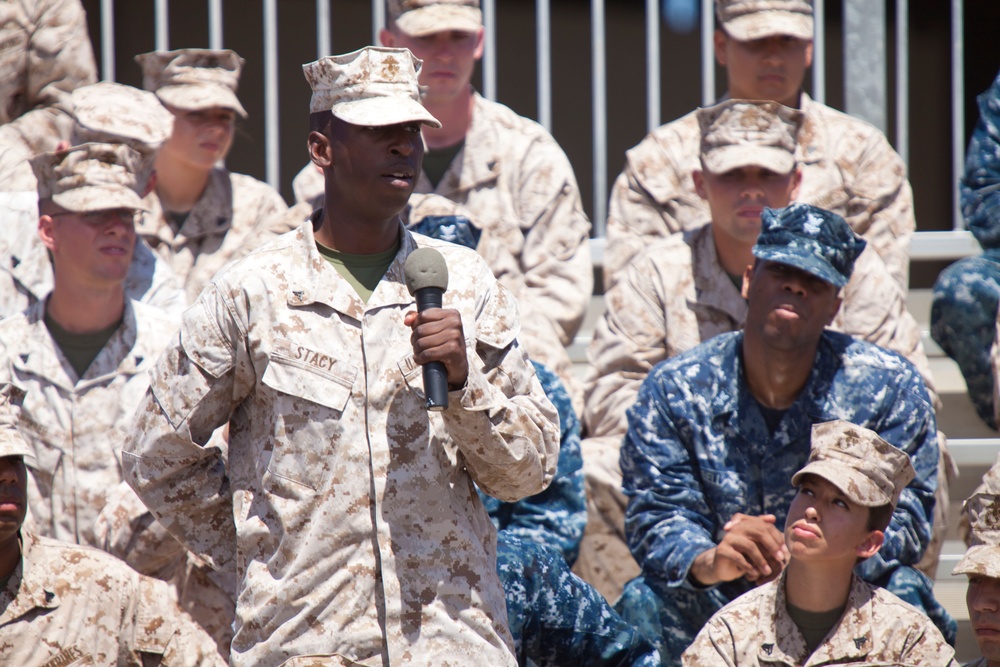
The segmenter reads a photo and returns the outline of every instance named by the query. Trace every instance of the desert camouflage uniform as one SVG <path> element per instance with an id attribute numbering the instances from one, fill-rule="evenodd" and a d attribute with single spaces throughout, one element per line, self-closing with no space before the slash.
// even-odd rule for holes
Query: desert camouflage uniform
<path id="1" fill-rule="evenodd" d="M 836 626 L 811 655 L 807 651 L 805 639 L 788 613 L 783 577 L 750 591 L 726 606 L 712 617 L 681 658 L 684 667 L 714 667 L 718 665 L 807 667 L 847 664 L 910 666 L 919 667 L 958 667 L 952 648 L 924 614 L 883 589 L 875 587 L 854 576 L 845 612 Z"/>
<path id="2" fill-rule="evenodd" d="M 4 664 L 31 667 L 86 665 L 113 667 L 159 665 L 170 667 L 222 666 L 226 664 L 216 651 L 212 640 L 176 606 L 162 582 L 142 577 L 119 561 L 98 550 L 44 538 L 21 530 L 22 559 L 4 589 L 0 591 L 0 651 Z"/>
<path id="3" fill-rule="evenodd" d="M 980 417 L 993 429 L 999 428 L 994 408 L 995 375 L 990 367 L 988 351 L 996 342 L 995 322 L 1000 300 L 1000 172 L 1000 75 L 990 88 L 978 97 L 980 116 L 967 150 L 965 174 L 961 183 L 963 213 L 967 226 L 983 248 L 983 255 L 960 260 L 941 272 L 935 284 L 931 315 L 931 334 L 948 356 L 955 360 L 965 378 L 969 395 Z"/>
<path id="4" fill-rule="evenodd" d="M 69 95 L 73 88 L 97 81 L 94 56 L 88 33 L 85 13 L 80 0 L 9 0 L 0 6 L 0 72 L 5 73 L 0 79 L 0 146 L 23 159 L 37 153 L 54 150 L 59 141 L 68 139 L 71 122 L 69 115 Z M 5 157 L 4 162 L 17 163 L 17 157 L 9 160 Z"/>
<path id="5" fill-rule="evenodd" d="M 633 259 L 624 276 L 605 297 L 607 312 L 597 323 L 589 352 L 591 367 L 586 383 L 584 419 L 590 436 L 583 444 L 590 518 L 577 572 L 611 599 L 617 598 L 623 584 L 639 572 L 624 542 L 624 518 L 626 499 L 622 493 L 618 453 L 627 428 L 626 411 L 634 402 L 642 381 L 656 364 L 719 334 L 743 328 L 748 304 L 720 264 L 709 224 L 700 228 L 660 240 Z M 930 368 L 923 349 L 919 327 L 906 309 L 905 298 L 878 255 L 869 248 L 858 257 L 850 280 L 843 291 L 843 304 L 831 327 L 885 347 L 907 357 L 920 371 L 933 399 L 938 398 L 932 389 Z"/>
<path id="6" fill-rule="evenodd" d="M 591 224 L 584 213 L 573 169 L 561 148 L 541 126 L 516 114 L 504 106 L 474 95 L 473 119 L 462 148 L 435 189 L 423 173 L 415 186 L 418 193 L 434 192 L 463 205 L 475 214 L 475 223 L 484 229 L 477 249 L 500 282 L 517 297 L 522 313 L 522 342 L 531 356 L 555 371 L 567 386 L 578 413 L 582 411 L 582 391 L 564 347 L 571 343 L 580 326 L 593 291 L 593 273 L 588 238 Z"/>
<path id="7" fill-rule="evenodd" d="M 555 473 L 559 438 L 555 415 L 518 343 L 517 305 L 474 252 L 401 231 L 401 249 L 366 305 L 319 253 L 309 223 L 254 253 L 216 279 L 184 317 L 178 338 L 160 359 L 122 458 L 127 479 L 165 527 L 216 568 L 237 568 L 240 585 L 231 664 L 270 667 L 295 656 L 317 655 L 310 664 L 346 665 L 355 662 L 426 665 L 514 664 L 495 559 L 495 530 L 475 493 L 472 479 L 491 495 L 510 502 L 541 491 Z M 426 412 L 421 367 L 414 362 L 409 328 L 401 321 L 415 304 L 403 285 L 403 262 L 417 245 L 435 247 L 446 257 L 451 278 L 443 306 L 460 310 L 469 347 L 470 368 L 466 388 L 451 392 L 448 411 Z M 228 461 L 213 447 L 202 447 L 212 429 L 230 422 Z"/>
<path id="8" fill-rule="evenodd" d="M 930 580 L 912 568 L 921 558 L 930 538 L 938 462 L 936 423 L 927 393 L 916 369 L 896 354 L 829 330 L 822 334 L 810 378 L 772 435 L 745 383 L 741 366 L 742 333 L 723 334 L 656 367 L 643 384 L 637 402 L 629 411 L 629 429 L 620 454 L 625 493 L 629 498 L 626 527 L 629 544 L 644 576 L 628 584 L 616 608 L 655 643 L 665 660 L 679 656 L 710 616 L 727 602 L 751 588 L 744 579 L 706 588 L 694 587 L 687 575 L 696 555 L 716 546 L 724 525 L 737 511 L 751 515 L 775 514 L 781 527 L 795 492 L 790 477 L 806 463 L 810 449 L 811 424 L 840 418 L 870 429 L 909 454 L 917 476 L 902 493 L 880 552 L 859 565 L 858 572 L 869 582 L 886 587 L 908 602 L 928 611 L 948 639 L 954 641 L 955 623 L 933 598 Z"/>
<path id="9" fill-rule="evenodd" d="M 37 206 L 38 197 L 35 192 L 0 193 L 0 221 L 5 231 L 0 237 L 0 318 L 22 311 L 46 297 L 54 286 L 53 270 L 46 249 L 37 236 L 38 219 Z M 178 317 L 187 304 L 186 295 L 169 267 L 155 256 L 144 242 L 137 240 L 131 264 L 124 282 L 125 297 L 156 307 Z"/>
<path id="10" fill-rule="evenodd" d="M 909 246 L 915 226 L 911 191 L 904 164 L 881 132 L 868 124 L 812 100 L 805 92 L 801 94 L 801 108 L 806 118 L 798 135 L 796 158 L 803 174 L 798 200 L 841 214 L 856 232 L 862 235 L 882 257 L 891 273 L 904 290 L 908 288 Z M 707 203 L 696 194 L 691 173 L 699 168 L 700 129 L 695 111 L 655 130 L 626 154 L 626 167 L 615 182 L 610 199 L 604 267 L 605 289 L 610 289 L 636 255 L 657 237 L 697 227 L 711 221 Z"/>
<path id="11" fill-rule="evenodd" d="M 284 218 L 287 206 L 279 194 L 269 186 L 249 176 L 230 172 L 223 167 L 216 167 L 211 173 L 205 190 L 179 230 L 175 230 L 162 208 L 155 191 L 145 198 L 144 204 L 149 210 L 135 227 L 137 233 L 183 282 L 188 300 L 192 302 L 220 269 L 230 261 L 249 238 L 260 239 L 259 231 L 273 231 L 272 238 L 285 229 L 276 229 L 275 225 Z"/>
<path id="12" fill-rule="evenodd" d="M 29 461 L 28 504 L 33 528 L 42 535 L 69 542 L 99 547 L 92 530 L 109 492 L 122 480 L 118 455 L 134 413 L 149 385 L 148 373 L 178 327 L 174 319 L 147 305 L 126 301 L 122 323 L 80 379 L 43 323 L 45 301 L 38 301 L 26 311 L 0 322 L 0 382 L 10 382 L 28 393 L 21 408 L 19 425 L 22 435 L 35 452 L 35 461 Z"/>

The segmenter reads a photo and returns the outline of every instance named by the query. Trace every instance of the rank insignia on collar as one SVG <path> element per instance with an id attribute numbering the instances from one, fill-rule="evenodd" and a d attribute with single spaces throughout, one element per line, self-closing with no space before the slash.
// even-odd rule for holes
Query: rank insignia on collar
<path id="1" fill-rule="evenodd" d="M 866 644 L 868 640 L 867 635 L 862 637 L 854 638 L 854 642 L 857 649 L 861 649 L 864 644 Z"/>
<path id="2" fill-rule="evenodd" d="M 774 644 L 773 643 L 770 643 L 766 644 L 762 644 L 761 648 L 769 657 L 772 653 L 774 648 Z"/>

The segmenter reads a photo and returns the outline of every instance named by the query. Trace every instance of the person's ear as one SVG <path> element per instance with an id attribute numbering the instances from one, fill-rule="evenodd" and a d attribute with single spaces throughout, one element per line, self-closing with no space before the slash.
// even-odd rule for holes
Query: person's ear
<path id="1" fill-rule="evenodd" d="M 696 192 L 700 198 L 706 201 L 708 200 L 708 195 L 703 172 L 699 169 L 692 170 L 692 178 Z"/>
<path id="2" fill-rule="evenodd" d="M 866 559 L 876 554 L 881 547 L 884 541 L 884 532 L 877 530 L 873 530 L 863 542 L 856 547 L 856 553 L 859 558 Z"/>
<path id="3" fill-rule="evenodd" d="M 799 194 L 802 181 L 802 167 L 796 166 L 792 179 L 789 195 L 789 203 L 796 201 Z"/>
<path id="4" fill-rule="evenodd" d="M 479 60 L 482 58 L 484 51 L 484 38 L 485 32 L 483 27 L 480 27 L 477 31 L 476 37 L 477 41 L 475 50 L 474 55 L 475 60 Z"/>
<path id="5" fill-rule="evenodd" d="M 38 235 L 43 244 L 49 252 L 55 251 L 56 241 L 54 235 L 54 226 L 55 222 L 54 218 L 49 215 L 44 214 L 39 216 L 38 227 Z"/>
<path id="6" fill-rule="evenodd" d="M 814 43 L 810 39 L 806 47 L 805 56 L 805 64 L 806 68 L 811 67 L 813 60 L 813 47 Z"/>
<path id="7" fill-rule="evenodd" d="M 387 47 L 395 47 L 395 36 L 392 31 L 385 28 L 382 28 L 379 32 L 379 40 L 382 46 Z"/>
<path id="8" fill-rule="evenodd" d="M 725 67 L 727 64 L 726 49 L 728 37 L 722 29 L 716 29 L 713 34 L 713 42 L 715 57 L 719 65 Z"/>
<path id="9" fill-rule="evenodd" d="M 748 299 L 749 292 L 754 270 L 754 265 L 748 265 L 744 271 L 741 294 L 744 299 Z"/>
<path id="10" fill-rule="evenodd" d="M 155 188 L 157 180 L 157 173 L 154 169 L 150 174 L 143 192 L 142 192 L 141 196 L 143 199 L 151 193 Z"/>
<path id="11" fill-rule="evenodd" d="M 332 152 L 329 139 L 324 133 L 313 131 L 308 136 L 307 143 L 310 159 L 315 165 L 321 169 L 328 169 L 332 164 Z"/>

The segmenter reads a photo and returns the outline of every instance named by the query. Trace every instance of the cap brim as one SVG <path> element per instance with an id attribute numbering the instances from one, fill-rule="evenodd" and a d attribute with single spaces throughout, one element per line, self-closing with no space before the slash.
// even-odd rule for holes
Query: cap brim
<path id="1" fill-rule="evenodd" d="M 0 437 L 0 458 L 15 456 L 19 456 L 34 461 L 34 452 L 19 434 L 15 433 L 8 433 Z"/>
<path id="2" fill-rule="evenodd" d="M 399 16 L 395 21 L 397 28 L 408 36 L 418 37 L 446 31 L 477 32 L 482 26 L 482 13 L 480 9 L 474 7 L 443 4 L 436 4 L 408 11 Z"/>
<path id="3" fill-rule="evenodd" d="M 793 475 L 792 480 L 792 486 L 798 486 L 805 475 L 809 474 L 820 477 L 834 485 L 842 492 L 856 505 L 867 507 L 876 507 L 892 503 L 894 499 L 888 495 L 868 477 L 862 473 L 847 466 L 843 461 L 835 460 L 818 460 L 810 463 Z"/>
<path id="4" fill-rule="evenodd" d="M 977 545 L 969 548 L 952 571 L 952 575 L 967 574 L 976 574 L 983 575 L 993 578 L 1000 578 L 1000 547 L 985 545 Z"/>
<path id="5" fill-rule="evenodd" d="M 788 36 L 804 40 L 812 40 L 814 33 L 814 22 L 812 17 L 796 12 L 790 12 L 774 10 L 767 10 L 750 13 L 731 19 L 723 24 L 726 34 L 739 41 L 749 41 L 776 36 Z"/>
<path id="6" fill-rule="evenodd" d="M 79 213 L 116 209 L 127 209 L 145 211 L 149 210 L 144 206 L 141 198 L 132 190 L 124 186 L 101 185 L 76 188 L 52 196 L 52 201 L 64 209 Z"/>
<path id="7" fill-rule="evenodd" d="M 245 119 L 248 115 L 246 111 L 235 94 L 226 87 L 219 85 L 210 85 L 186 84 L 185 85 L 167 86 L 157 89 L 156 94 L 161 101 L 167 106 L 183 110 L 194 111 L 215 108 L 223 108 L 232 110 Z"/>
<path id="8" fill-rule="evenodd" d="M 787 174 L 793 171 L 795 164 L 795 157 L 786 151 L 776 148 L 764 146 L 724 146 L 711 150 L 702 156 L 705 168 L 712 174 L 722 174 L 740 168 L 751 166 L 759 166 L 770 170 L 778 174 Z"/>
<path id="9" fill-rule="evenodd" d="M 845 286 L 848 281 L 844 277 L 826 262 L 812 255 L 801 255 L 790 251 L 788 246 L 765 246 L 755 245 L 752 251 L 754 256 L 762 260 L 783 264 L 800 269 L 833 285 L 839 289 Z"/>
<path id="10" fill-rule="evenodd" d="M 354 100 L 335 104 L 331 109 L 332 114 L 341 120 L 354 125 L 376 127 L 416 122 L 422 123 L 435 128 L 440 128 L 441 124 L 421 103 L 407 97 L 395 96 L 386 96 Z"/>

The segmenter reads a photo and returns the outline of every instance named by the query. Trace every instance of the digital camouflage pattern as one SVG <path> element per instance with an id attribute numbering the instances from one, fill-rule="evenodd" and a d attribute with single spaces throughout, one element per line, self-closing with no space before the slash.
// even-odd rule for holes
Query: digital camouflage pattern
<path id="1" fill-rule="evenodd" d="M 580 424 L 572 407 L 569 395 L 556 375 L 538 362 L 532 361 L 538 379 L 546 396 L 556 409 L 560 426 L 560 447 L 556 475 L 545 491 L 514 502 L 503 502 L 480 491 L 480 498 L 500 534 L 539 544 L 558 552 L 570 566 L 576 559 L 587 520 L 583 473 L 583 464 L 580 447 Z M 512 616 L 508 602 L 508 617 Z"/>
<path id="2" fill-rule="evenodd" d="M 498 536 L 497 555 L 497 569 L 506 594 L 507 611 L 519 667 L 659 667 L 659 655 L 650 643 L 620 617 L 597 591 L 573 574 L 566 563 L 555 550 L 501 531 Z"/>
<path id="3" fill-rule="evenodd" d="M 812 40 L 814 26 L 812 6 L 810 0 L 716 0 L 716 16 L 721 27 L 733 38 L 743 41 L 747 41 L 782 35 L 804 40 Z"/>
<path id="4" fill-rule="evenodd" d="M 774 514 L 780 527 L 796 491 L 788 481 L 806 463 L 810 449 L 811 425 L 840 418 L 870 429 L 909 455 L 917 476 L 902 493 L 880 552 L 859 566 L 859 573 L 869 582 L 885 586 L 909 602 L 933 604 L 930 581 L 911 568 L 919 562 L 930 539 L 939 458 L 935 417 L 926 389 L 915 368 L 898 355 L 842 334 L 828 331 L 822 334 L 810 378 L 772 434 L 744 380 L 741 362 L 742 333 L 723 334 L 657 366 L 644 381 L 635 405 L 628 411 L 629 428 L 621 453 L 624 491 L 629 500 L 625 524 L 629 545 L 645 577 L 635 587 L 652 592 L 662 612 L 647 606 L 648 594 L 625 592 L 617 608 L 627 620 L 647 625 L 663 622 L 651 614 L 677 618 L 677 625 L 665 625 L 663 656 L 678 656 L 713 612 L 750 587 L 744 579 L 707 589 L 696 589 L 688 579 L 689 568 L 698 554 L 716 546 L 724 524 L 737 512 L 753 515 Z M 953 638 L 954 624 L 945 614 L 938 616 L 950 625 Z"/>
<path id="5" fill-rule="evenodd" d="M 834 485 L 854 504 L 864 507 L 895 506 L 901 491 L 915 478 L 915 472 L 906 453 L 887 442 L 871 430 L 840 420 L 813 424 L 811 440 L 812 446 L 807 464 L 791 477 L 792 486 L 799 487 L 805 475 L 815 475 L 821 477 Z"/>
<path id="6" fill-rule="evenodd" d="M 37 235 L 38 223 L 37 196 L 35 192 L 0 193 L 0 223 L 5 231 L 0 237 L 0 318 L 23 311 L 47 296 L 54 286 L 54 275 L 47 251 Z M 143 240 L 137 238 L 131 263 L 124 282 L 125 296 L 178 317 L 187 305 L 187 299 L 179 281 L 167 264 L 155 256 Z"/>
<path id="7" fill-rule="evenodd" d="M 151 664 L 173 667 L 225 666 L 227 662 L 216 652 L 214 643 L 174 602 L 165 584 L 139 575 L 123 563 L 99 550 L 40 537 L 21 529 L 21 561 L 0 593 L 0 652 L 6 664 L 33 667 L 88 665 L 112 667 L 144 667 Z"/>
<path id="8" fill-rule="evenodd" d="M 127 484 L 123 482 L 108 494 L 108 499 L 97 520 L 94 532 L 100 549 L 124 561 L 139 573 L 165 581 L 172 586 L 179 606 L 192 617 L 215 642 L 220 654 L 228 659 L 233 632 L 236 601 L 236 574 L 234 570 L 216 571 L 186 549 L 156 520 Z M 215 443 L 225 446 L 223 441 L 216 439 Z"/>
<path id="9" fill-rule="evenodd" d="M 483 232 L 477 249 L 498 279 L 517 298 L 522 314 L 522 342 L 531 356 L 555 371 L 566 385 L 578 413 L 582 412 L 582 392 L 565 348 L 570 344 L 580 327 L 593 291 L 593 273 L 589 243 L 590 223 L 583 210 L 575 175 L 566 155 L 552 137 L 540 125 L 476 94 L 471 124 L 464 145 L 435 189 L 425 173 L 420 175 L 415 192 L 433 192 L 466 206 Z"/>
<path id="10" fill-rule="evenodd" d="M 744 166 L 758 166 L 767 168 L 776 174 L 790 174 L 795 167 L 795 155 L 796 138 L 803 121 L 802 113 L 775 102 L 735 100 L 730 99 L 713 106 L 696 110 L 701 133 L 700 156 L 704 170 L 714 174 L 722 174 Z"/>
<path id="11" fill-rule="evenodd" d="M 75 89 L 71 95 L 73 122 L 70 140 L 72 145 L 95 142 L 104 143 L 123 143 L 147 156 L 153 154 L 172 135 L 174 118 L 153 93 L 126 85 L 106 81 Z"/>
<path id="12" fill-rule="evenodd" d="M 1000 579 L 1000 496 L 994 493 L 976 492 L 968 499 L 962 509 L 970 530 L 968 550 L 953 570 L 952 574 L 982 575 L 991 578 Z"/>
<path id="13" fill-rule="evenodd" d="M 996 343 L 995 321 L 1000 300 L 1000 164 L 1000 75 L 989 89 L 977 97 L 980 114 L 966 153 L 965 173 L 960 184 L 963 215 L 969 230 L 983 247 L 983 255 L 959 260 L 941 272 L 934 286 L 931 314 L 931 335 L 949 357 L 957 363 L 965 379 L 969 396 L 980 417 L 993 429 L 998 428 L 994 402 L 996 370 L 991 368 L 989 351 Z"/>
<path id="14" fill-rule="evenodd" d="M 818 103 L 803 92 L 800 107 L 805 119 L 798 136 L 796 159 L 803 173 L 798 200 L 839 214 L 878 251 L 901 288 L 908 288 L 909 247 L 915 224 L 911 191 L 903 162 L 882 133 L 869 124 Z M 691 173 L 699 167 L 699 149 L 701 137 L 696 111 L 655 130 L 627 153 L 625 168 L 612 187 L 607 228 L 607 246 L 604 258 L 604 278 L 606 290 L 622 277 L 633 257 L 659 237 L 701 226 L 711 220 L 707 203 L 696 194 Z"/>
<path id="15" fill-rule="evenodd" d="M 310 113 L 329 111 L 336 117 L 352 125 L 369 126 L 382 126 L 413 122 L 424 123 L 437 128 L 442 125 L 421 105 L 418 78 L 422 62 L 407 49 L 369 46 L 344 55 L 328 56 L 303 66 L 304 75 L 311 88 Z"/>
<path id="16" fill-rule="evenodd" d="M 0 81 L 0 145 L 13 153 L 10 161 L 22 160 L 34 154 L 54 150 L 60 140 L 68 140 L 70 131 L 69 96 L 73 88 L 93 83 L 98 79 L 92 46 L 87 31 L 86 16 L 80 0 L 16 0 L 3 3 L 0 19 L 0 69 L 5 74 Z"/>
<path id="17" fill-rule="evenodd" d="M 632 261 L 621 281 L 605 294 L 605 314 L 597 321 L 588 353 L 590 364 L 585 382 L 584 422 L 589 436 L 582 444 L 588 499 L 588 524 L 575 571 L 612 600 L 617 599 L 625 583 L 639 573 L 625 542 L 624 516 L 626 503 L 619 464 L 621 441 L 627 430 L 626 410 L 635 402 L 641 383 L 655 365 L 717 335 L 742 329 L 747 315 L 747 303 L 720 264 L 710 227 L 706 226 L 657 241 Z M 868 248 L 857 259 L 851 279 L 842 291 L 843 304 L 830 327 L 900 353 L 918 368 L 934 402 L 938 402 L 918 323 L 907 310 L 905 296 L 875 251 Z"/>
<path id="18" fill-rule="evenodd" d="M 26 311 L 0 322 L 0 383 L 11 383 L 26 392 L 19 419 L 19 429 L 36 456 L 29 464 L 28 505 L 33 528 L 41 535 L 68 542 L 100 547 L 92 530 L 109 492 L 122 480 L 118 452 L 125 439 L 133 415 L 149 385 L 148 373 L 178 327 L 174 319 L 149 306 L 126 301 L 122 325 L 115 332 L 82 377 L 78 377 L 44 324 L 45 301 L 38 301 Z"/>
<path id="19" fill-rule="evenodd" d="M 141 194 L 149 180 L 153 167 L 152 160 L 127 145 L 119 143 L 86 143 L 61 151 L 34 155 L 30 162 L 37 181 L 38 200 L 50 200 L 68 211 L 89 212 L 120 208 L 135 210 L 144 210 Z"/>
<path id="20" fill-rule="evenodd" d="M 238 83 L 244 60 L 232 50 L 216 50 L 188 48 L 172 51 L 156 51 L 137 55 L 135 59 L 143 73 L 143 88 L 154 93 L 168 107 L 183 110 L 200 110 L 214 108 L 229 108 L 245 118 L 248 114 L 237 97 Z"/>
<path id="21" fill-rule="evenodd" d="M 682 657 L 684 667 L 757 666 L 817 667 L 821 665 L 891 665 L 899 667 L 958 667 L 952 648 L 925 614 L 883 589 L 873 586 L 854 575 L 844 615 L 813 653 L 809 654 L 802 634 L 788 613 L 783 577 L 748 592 L 727 605 L 711 618 Z"/>
<path id="22" fill-rule="evenodd" d="M 136 226 L 137 234 L 183 283 L 188 301 L 192 302 L 220 269 L 242 252 L 241 247 L 250 240 L 269 240 L 290 229 L 286 213 L 288 208 L 281 196 L 270 186 L 249 176 L 231 172 L 222 166 L 211 171 L 205 190 L 179 229 L 175 230 L 155 191 L 145 197 L 144 206 L 148 209 Z"/>
<path id="23" fill-rule="evenodd" d="M 475 32 L 482 27 L 482 16 L 479 0 L 389 0 L 387 4 L 387 12 L 401 32 L 416 37 L 447 31 Z"/>
<path id="24" fill-rule="evenodd" d="M 473 251 L 401 232 L 401 249 L 366 305 L 319 253 L 309 223 L 256 251 L 218 277 L 185 314 L 179 335 L 161 358 L 123 454 L 125 478 L 168 530 L 217 569 L 237 567 L 241 577 L 231 664 L 270 667 L 295 656 L 315 656 L 316 664 L 340 665 L 376 660 L 419 665 L 515 664 L 505 620 L 503 594 L 495 574 L 495 529 L 476 495 L 473 483 L 500 500 L 513 501 L 542 491 L 556 472 L 559 434 L 555 416 L 519 343 L 517 304 Z M 421 367 L 414 362 L 409 330 L 401 320 L 415 305 L 404 285 L 402 264 L 417 245 L 435 247 L 446 257 L 452 279 L 443 304 L 461 312 L 471 365 L 466 387 L 451 393 L 449 410 L 429 413 L 424 406 Z M 205 444 L 211 431 L 229 421 L 229 456 Z"/>

